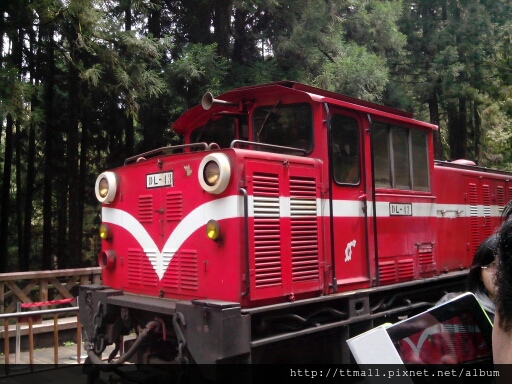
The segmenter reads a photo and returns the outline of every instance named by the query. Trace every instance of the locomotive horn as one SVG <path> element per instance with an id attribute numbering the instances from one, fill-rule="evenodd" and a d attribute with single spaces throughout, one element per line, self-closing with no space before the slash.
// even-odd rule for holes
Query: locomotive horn
<path id="1" fill-rule="evenodd" d="M 202 98 L 201 103 L 202 107 L 206 110 L 209 110 L 213 104 L 219 104 L 230 105 L 235 106 L 239 104 L 231 102 L 230 102 L 218 99 L 215 99 L 211 93 L 210 92 L 206 92 L 204 96 Z"/>

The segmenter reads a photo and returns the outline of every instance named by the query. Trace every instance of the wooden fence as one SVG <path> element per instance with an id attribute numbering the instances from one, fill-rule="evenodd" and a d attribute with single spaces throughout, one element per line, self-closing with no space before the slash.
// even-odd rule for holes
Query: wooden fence
<path id="1" fill-rule="evenodd" d="M 52 300 L 56 300 L 77 297 L 77 286 L 85 284 L 99 284 L 101 279 L 101 267 L 94 267 L 92 268 L 84 268 L 44 271 L 24 272 L 8 273 L 0 274 L 0 313 L 9 313 L 16 312 L 18 302 L 24 303 L 45 302 Z"/>

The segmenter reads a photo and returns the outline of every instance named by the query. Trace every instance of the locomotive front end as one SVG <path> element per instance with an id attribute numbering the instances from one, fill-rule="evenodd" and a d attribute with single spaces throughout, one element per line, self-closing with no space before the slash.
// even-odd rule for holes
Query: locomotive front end
<path id="1" fill-rule="evenodd" d="M 199 362 L 212 362 L 227 356 L 245 354 L 249 345 L 222 337 L 226 342 L 219 342 L 219 338 L 234 327 L 243 334 L 249 331 L 240 313 L 240 296 L 244 289 L 242 260 L 239 256 L 244 246 L 244 196 L 238 188 L 240 175 L 234 150 L 210 148 L 204 142 L 155 150 L 127 160 L 124 166 L 101 173 L 96 180 L 95 188 L 96 198 L 102 204 L 100 234 L 102 246 L 97 260 L 102 269 L 102 285 L 82 286 L 80 294 L 80 320 L 83 324 L 90 358 L 94 361 L 108 345 L 115 344 L 115 353 L 122 348 L 139 352 L 127 354 L 123 361 L 140 362 L 183 362 L 189 359 Z M 122 344 L 124 336 L 134 333 L 138 336 Z M 138 341 L 141 337 L 152 340 L 145 347 Z M 186 333 L 198 329 L 202 331 L 191 336 Z M 199 347 L 211 343 L 210 347 L 203 350 Z M 183 348 L 188 339 L 187 354 Z M 193 337 L 200 338 L 195 342 L 189 342 Z M 208 322 L 203 324 L 206 315 Z"/>
<path id="2" fill-rule="evenodd" d="M 224 152 L 197 152 L 150 157 L 139 156 L 135 163 L 99 174 L 96 183 L 96 196 L 102 204 L 100 233 L 102 248 L 98 258 L 99 265 L 103 268 L 103 283 L 126 292 L 178 299 L 201 299 L 210 298 L 239 301 L 240 281 L 235 281 L 240 275 L 240 264 L 238 258 L 228 258 L 227 248 L 235 255 L 240 245 L 240 227 L 237 222 L 241 216 L 240 195 L 236 187 L 236 174 L 231 154 Z M 220 275 L 224 278 L 215 281 Z"/>

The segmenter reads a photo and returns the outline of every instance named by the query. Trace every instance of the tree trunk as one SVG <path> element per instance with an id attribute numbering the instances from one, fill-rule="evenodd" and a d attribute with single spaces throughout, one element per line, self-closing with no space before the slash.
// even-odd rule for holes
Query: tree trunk
<path id="1" fill-rule="evenodd" d="M 9 229 L 9 222 L 11 203 L 10 199 L 11 179 L 12 171 L 11 171 L 13 151 L 13 128 L 14 122 L 12 117 L 9 113 L 6 120 L 5 137 L 4 165 L 0 204 L 0 273 L 6 273 L 9 269 L 9 255 L 8 251 Z"/>
<path id="2" fill-rule="evenodd" d="M 16 173 L 15 177 L 16 189 L 16 200 L 15 204 L 16 210 L 16 217 L 17 245 L 17 257 L 18 263 L 17 270 L 22 271 L 26 270 L 23 264 L 22 255 L 25 254 L 25 248 L 27 245 L 23 235 L 23 214 L 25 194 L 25 189 L 23 188 L 22 179 L 23 173 L 21 164 L 22 150 L 26 146 L 23 144 L 22 131 L 19 124 L 16 124 L 16 134 L 15 138 L 16 146 L 15 165 Z"/>
<path id="3" fill-rule="evenodd" d="M 441 132 L 439 111 L 439 107 L 437 94 L 434 88 L 428 102 L 429 108 L 430 119 L 430 123 L 434 124 L 438 126 L 438 130 L 434 132 L 434 158 L 438 160 L 443 160 L 444 156 L 443 155 L 443 151 L 441 139 Z"/>
<path id="4" fill-rule="evenodd" d="M 232 9 L 232 0 L 218 0 L 214 2 L 214 13 L 213 17 L 214 37 L 215 41 L 217 44 L 217 51 L 222 57 L 229 58 L 230 25 L 231 21 Z"/>
<path id="5" fill-rule="evenodd" d="M 31 122 L 28 128 L 28 145 L 26 165 L 25 196 L 25 201 L 23 225 L 23 236 L 25 243 L 24 251 L 19 253 L 20 260 L 19 263 L 21 271 L 30 271 L 30 261 L 32 242 L 32 233 L 33 203 L 35 176 L 36 178 L 35 167 L 36 145 L 36 128 L 35 124 Z M 31 28 L 29 33 L 30 47 L 28 59 L 29 65 L 29 70 L 33 86 L 39 82 L 39 77 L 37 73 L 35 58 L 36 46 L 35 33 Z M 38 98 L 34 95 L 31 100 L 31 111 L 33 112 L 39 104 Z"/>
<path id="6" fill-rule="evenodd" d="M 69 191 L 69 237 L 68 246 L 69 258 L 62 254 L 66 260 L 65 265 L 59 266 L 61 268 L 80 267 L 82 259 L 82 225 L 80 218 L 82 215 L 80 211 L 80 184 L 79 161 L 79 112 L 80 107 L 79 88 L 79 84 L 80 80 L 78 71 L 75 67 L 75 62 L 78 61 L 78 47 L 75 45 L 78 38 L 78 34 L 75 25 L 70 25 L 70 30 L 68 39 L 71 50 L 71 61 L 68 67 L 68 119 L 67 126 L 68 130 L 67 151 L 67 155 Z"/>
<path id="7" fill-rule="evenodd" d="M 482 134 L 481 129 L 481 119 L 480 114 L 478 108 L 478 103 L 475 101 L 473 104 L 473 109 L 474 131 L 474 146 L 475 158 L 478 165 L 482 165 L 483 156 L 481 138 Z"/>
<path id="8" fill-rule="evenodd" d="M 453 102 L 449 103 L 447 107 L 449 131 L 450 156 L 450 160 L 463 159 L 467 157 L 467 124 L 466 101 L 462 96 L 458 101 L 458 103 Z"/>
<path id="9" fill-rule="evenodd" d="M 52 191 L 54 170 L 52 161 L 53 155 L 53 147 L 52 143 L 53 139 L 54 118 L 53 107 L 55 72 L 54 51 L 54 29 L 51 25 L 45 32 L 45 37 L 47 45 L 46 58 L 47 65 L 46 69 L 45 80 L 44 108 L 45 114 L 45 145 L 44 182 L 43 205 L 43 235 L 42 258 L 41 270 L 51 270 L 53 266 L 52 254 L 53 250 L 52 244 L 53 228 Z"/>

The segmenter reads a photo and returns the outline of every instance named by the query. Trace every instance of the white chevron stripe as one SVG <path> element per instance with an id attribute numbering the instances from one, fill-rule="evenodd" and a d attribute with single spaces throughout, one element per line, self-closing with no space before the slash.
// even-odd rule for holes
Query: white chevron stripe
<path id="1" fill-rule="evenodd" d="M 159 250 L 151 236 L 137 219 L 127 212 L 119 209 L 106 207 L 102 207 L 102 221 L 120 226 L 130 233 L 141 246 L 152 265 L 160 280 L 161 280 L 173 256 L 187 239 L 196 231 L 203 226 L 211 219 L 220 220 L 239 217 L 243 217 L 243 196 L 234 195 L 208 202 L 196 208 L 185 217 L 172 232 L 161 250 Z M 490 210 L 480 205 L 476 206 L 450 204 L 418 203 L 412 203 L 412 217 L 434 217 L 445 218 L 466 217 L 470 216 L 470 211 L 478 212 L 478 216 L 484 216 L 484 212 L 493 217 L 500 217 L 500 211 L 498 206 L 491 206 Z M 362 202 L 355 200 L 334 200 L 333 205 L 334 217 L 363 217 Z M 282 196 L 279 201 L 280 209 L 280 217 L 290 217 L 290 199 Z M 317 199 L 317 211 L 319 215 L 325 217 L 329 215 L 329 205 L 327 199 Z M 389 202 L 377 202 L 377 217 L 389 217 Z M 253 198 L 249 196 L 249 216 L 254 218 L 253 203 Z M 370 202 L 367 207 L 368 215 L 372 215 L 373 207 Z"/>

